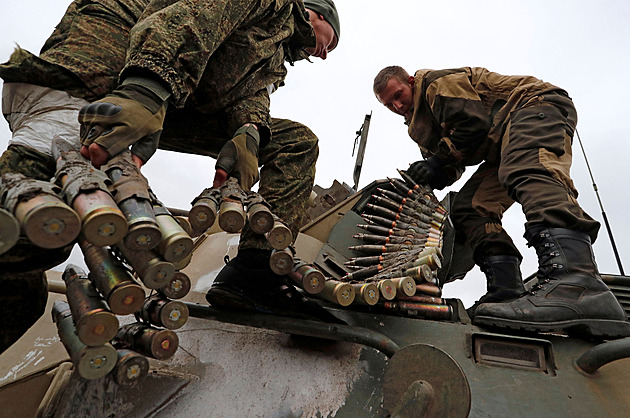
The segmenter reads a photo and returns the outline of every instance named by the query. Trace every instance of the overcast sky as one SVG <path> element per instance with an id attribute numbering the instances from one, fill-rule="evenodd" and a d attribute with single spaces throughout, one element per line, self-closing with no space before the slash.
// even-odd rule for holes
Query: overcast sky
<path id="1" fill-rule="evenodd" d="M 272 116 L 297 120 L 309 126 L 320 137 L 320 156 L 317 166 L 316 183 L 327 189 L 335 179 L 351 185 L 355 158 L 351 156 L 354 138 L 366 114 L 373 112 L 360 187 L 387 176 L 397 176 L 395 168 L 404 168 L 421 157 L 416 146 L 408 137 L 402 118 L 390 112 L 376 101 L 371 90 L 373 78 L 380 69 L 389 65 L 401 65 L 411 73 L 420 68 L 440 69 L 467 66 L 480 66 L 504 74 L 523 74 L 532 75 L 566 89 L 576 104 L 579 119 L 578 131 L 581 136 L 625 268 L 630 271 L 630 234 L 627 160 L 630 155 L 630 114 L 626 100 L 630 97 L 628 52 L 630 47 L 630 3 L 624 0 L 592 1 L 580 0 L 468 1 L 450 0 L 428 1 L 336 0 L 341 20 L 340 46 L 325 61 L 301 62 L 289 69 L 286 85 L 272 96 Z M 64 0 L 4 1 L 0 18 L 0 61 L 6 61 L 15 44 L 36 53 L 61 17 L 70 1 Z M 208 158 L 181 155 L 160 151 L 143 170 L 157 194 L 169 206 L 189 209 L 191 200 L 212 181 L 214 161 Z M 576 137 L 574 145 L 573 179 L 580 193 L 579 202 L 590 215 L 602 222 L 602 214 Z M 522 236 L 524 219 L 519 205 L 515 204 L 505 215 L 504 224 L 524 256 L 523 273 L 526 277 L 535 271 L 537 263 L 533 249 L 528 249 Z M 486 291 L 483 276 L 476 268 L 464 281 L 444 287 L 446 297 L 460 297 L 467 307 Z M 594 249 L 601 272 L 619 273 L 606 231 L 603 226 Z M 0 123 L 0 150 L 5 149 L 10 133 L 6 123 Z M 470 167 L 463 179 L 447 190 L 435 192 L 440 199 L 449 190 L 458 190 L 475 168 Z"/>

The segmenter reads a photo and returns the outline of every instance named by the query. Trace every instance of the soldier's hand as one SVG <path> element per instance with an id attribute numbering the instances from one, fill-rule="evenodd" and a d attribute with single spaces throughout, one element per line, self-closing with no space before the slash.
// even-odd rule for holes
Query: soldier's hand
<path id="1" fill-rule="evenodd" d="M 93 165 L 98 168 L 112 156 L 133 145 L 132 151 L 144 163 L 151 157 L 157 148 L 166 111 L 166 100 L 168 93 L 160 86 L 157 93 L 143 83 L 137 84 L 132 83 L 124 83 L 120 88 L 98 101 L 84 106 L 79 112 L 78 119 L 80 123 L 81 154 L 92 161 Z"/>
<path id="2" fill-rule="evenodd" d="M 409 176 L 420 185 L 430 185 L 432 181 L 435 177 L 441 165 L 439 161 L 433 157 L 412 163 L 410 167 L 406 171 Z"/>
<path id="3" fill-rule="evenodd" d="M 232 139 L 223 146 L 218 156 L 215 168 L 217 172 L 215 176 L 213 187 L 218 187 L 224 182 L 228 175 L 237 178 L 242 188 L 248 192 L 251 188 L 259 179 L 258 165 L 258 151 L 260 139 L 258 131 L 255 125 L 247 124 L 237 130 Z"/>

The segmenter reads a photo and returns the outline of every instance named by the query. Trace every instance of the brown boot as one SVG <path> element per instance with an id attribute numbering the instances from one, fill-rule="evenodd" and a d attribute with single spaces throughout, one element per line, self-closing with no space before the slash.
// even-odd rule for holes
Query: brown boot
<path id="1" fill-rule="evenodd" d="M 485 303 L 477 307 L 474 323 L 478 325 L 543 332 L 558 332 L 563 331 L 581 336 L 603 338 L 617 338 L 630 336 L 630 326 L 625 313 L 616 298 L 600 278 L 595 262 L 589 236 L 581 232 L 560 228 L 535 227 L 527 230 L 525 236 L 530 246 L 535 247 L 539 258 L 538 282 L 529 293 L 520 298 L 509 303 Z"/>

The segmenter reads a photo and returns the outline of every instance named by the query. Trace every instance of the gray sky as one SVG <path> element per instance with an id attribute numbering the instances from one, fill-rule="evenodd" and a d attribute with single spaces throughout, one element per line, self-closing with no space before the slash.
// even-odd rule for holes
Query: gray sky
<path id="1" fill-rule="evenodd" d="M 272 96 L 272 115 L 299 121 L 309 126 L 321 139 L 316 183 L 327 189 L 335 179 L 352 185 L 354 159 L 351 155 L 355 134 L 367 113 L 373 112 L 360 187 L 387 176 L 397 176 L 395 168 L 404 168 L 421 157 L 416 146 L 408 137 L 402 118 L 390 112 L 377 102 L 371 91 L 373 77 L 382 67 L 400 64 L 411 73 L 420 68 L 440 69 L 467 66 L 480 66 L 504 74 L 530 74 L 566 89 L 576 104 L 579 120 L 578 126 L 613 233 L 626 270 L 630 270 L 630 223 L 626 217 L 630 207 L 626 170 L 629 151 L 630 116 L 625 101 L 630 95 L 627 79 L 630 44 L 630 3 L 622 0 L 592 1 L 581 0 L 469 1 L 452 0 L 428 1 L 336 0 L 341 20 L 341 39 L 338 47 L 324 63 L 318 59 L 313 63 L 301 62 L 289 69 L 286 85 Z M 0 61 L 6 61 L 15 44 L 36 53 L 66 10 L 68 0 L 24 0 L 5 2 L 0 19 Z M 215 160 L 160 151 L 143 170 L 157 194 L 169 206 L 188 209 L 193 198 L 211 182 Z M 602 216 L 577 139 L 574 144 L 573 179 L 580 193 L 579 202 L 590 215 L 601 221 Z M 525 257 L 522 268 L 525 277 L 536 270 L 534 249 L 528 249 L 522 236 L 524 219 L 519 205 L 515 205 L 505 214 L 504 225 Z M 467 307 L 485 292 L 485 280 L 476 268 L 464 281 L 444 287 L 446 297 L 461 297 Z M 601 272 L 619 273 L 606 231 L 603 227 L 594 248 Z M 0 125 L 0 150 L 5 149 L 10 133 L 6 123 Z M 469 168 L 463 179 L 447 190 L 457 190 L 474 170 Z M 435 192 L 440 199 L 446 190 Z"/>

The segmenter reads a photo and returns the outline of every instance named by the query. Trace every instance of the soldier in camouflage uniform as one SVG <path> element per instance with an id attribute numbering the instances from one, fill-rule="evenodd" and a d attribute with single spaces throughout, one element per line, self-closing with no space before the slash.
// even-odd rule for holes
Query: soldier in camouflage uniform
<path id="1" fill-rule="evenodd" d="M 14 134 L 10 144 L 0 159 L 0 173 L 15 172 L 48 181 L 56 171 L 50 149 L 51 136 L 60 136 L 79 147 L 79 131 L 76 116 L 80 109 L 82 153 L 98 167 L 108 157 L 131 145 L 135 160 L 140 165 L 148 160 L 156 148 L 219 157 L 218 169 L 237 177 L 247 189 L 258 179 L 258 166 L 261 165 L 259 190 L 296 237 L 313 184 L 318 151 L 317 138 L 306 126 L 293 121 L 271 118 L 269 114 L 269 93 L 282 85 L 286 72 L 285 62 L 293 63 L 310 55 L 325 59 L 327 52 L 335 47 L 339 37 L 339 22 L 334 4 L 329 0 L 296 0 L 171 2 L 136 0 L 75 0 L 37 56 L 18 48 L 7 63 L 0 65 L 0 76 L 4 79 L 3 112 Z M 22 237 L 19 244 L 0 257 L 0 284 L 11 292 L 2 292 L 0 353 L 22 335 L 43 312 L 46 301 L 45 271 L 68 258 L 70 249 L 50 250 L 35 248 Z M 244 259 L 269 257 L 270 249 L 265 239 L 246 229 L 243 233 L 238 256 L 233 261 L 238 269 L 252 270 L 256 276 L 273 274 L 261 263 L 241 265 Z M 285 282 L 272 277 L 266 293 L 275 293 Z M 134 130 L 134 123 L 146 125 L 151 127 L 144 131 Z M 293 308 L 294 290 L 288 291 L 289 309 Z M 247 300 L 242 304 L 251 308 L 254 302 Z"/>
<path id="2" fill-rule="evenodd" d="M 481 164 L 454 199 L 451 216 L 457 232 L 472 249 L 475 262 L 487 276 L 488 292 L 471 309 L 475 324 L 535 331 L 556 331 L 583 332 L 590 336 L 624 337 L 630 334 L 630 325 L 621 306 L 599 276 L 591 246 L 601 225 L 581 209 L 569 171 L 572 157 L 571 144 L 577 121 L 576 111 L 567 93 L 558 87 L 529 76 L 505 76 L 480 68 L 464 68 L 445 70 L 419 70 L 411 77 L 402 67 L 392 66 L 381 70 L 374 82 L 374 91 L 378 100 L 392 111 L 405 117 L 409 135 L 418 144 L 425 159 L 412 164 L 407 172 L 418 182 L 440 189 L 452 184 L 458 179 L 466 166 Z M 524 290 L 520 270 L 521 255 L 501 224 L 502 215 L 514 201 L 519 202 L 526 217 L 526 239 L 536 250 L 539 258 L 538 283 L 529 293 Z"/>

